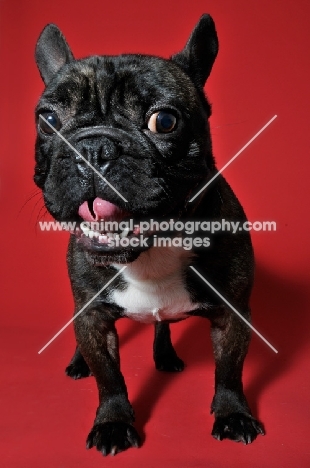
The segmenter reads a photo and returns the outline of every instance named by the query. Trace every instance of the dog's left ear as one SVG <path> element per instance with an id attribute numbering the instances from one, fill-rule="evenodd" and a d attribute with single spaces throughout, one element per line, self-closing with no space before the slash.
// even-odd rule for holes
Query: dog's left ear
<path id="1" fill-rule="evenodd" d="M 198 88 L 202 88 L 204 85 L 209 75 L 218 52 L 218 40 L 214 22 L 210 15 L 204 14 L 200 19 L 193 31 L 184 49 L 180 52 L 172 56 L 171 59 L 175 62 L 187 73 Z"/>
<path id="2" fill-rule="evenodd" d="M 37 65 L 44 83 L 47 85 L 52 78 L 60 69 L 65 64 L 70 62 L 75 59 L 60 29 L 55 24 L 48 24 L 41 33 L 36 46 L 35 55 Z"/>

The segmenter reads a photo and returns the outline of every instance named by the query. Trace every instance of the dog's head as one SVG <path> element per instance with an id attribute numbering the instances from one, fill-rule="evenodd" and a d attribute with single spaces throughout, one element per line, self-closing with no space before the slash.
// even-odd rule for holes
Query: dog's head
<path id="1" fill-rule="evenodd" d="M 218 50 L 217 37 L 213 21 L 209 15 L 203 15 L 182 51 L 168 59 L 143 55 L 97 56 L 76 60 L 60 30 L 54 25 L 48 25 L 41 34 L 36 47 L 36 61 L 46 87 L 36 109 L 37 128 L 35 182 L 42 190 L 47 209 L 57 221 L 80 221 L 121 220 L 127 217 L 176 217 L 183 213 L 189 195 L 214 169 L 208 121 L 210 106 L 203 93 L 203 87 L 210 72 Z M 88 238 L 81 242 L 88 249 L 103 253 L 107 250 L 105 242 Z"/>

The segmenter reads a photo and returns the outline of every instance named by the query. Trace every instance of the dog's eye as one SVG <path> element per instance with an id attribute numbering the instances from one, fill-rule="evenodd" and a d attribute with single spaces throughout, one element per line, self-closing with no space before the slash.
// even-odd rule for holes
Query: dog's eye
<path id="1" fill-rule="evenodd" d="M 58 131 L 61 127 L 61 123 L 56 113 L 52 112 L 42 112 L 39 116 L 39 125 L 42 132 L 46 134 L 53 134 L 55 133 L 51 127 L 50 126 L 50 125 L 57 130 Z M 46 120 L 48 123 L 44 121 Z M 40 117 L 42 116 L 43 118 Z M 42 119 L 44 118 L 45 120 Z"/>
<path id="2" fill-rule="evenodd" d="M 174 130 L 176 126 L 177 122 L 175 115 L 173 115 L 170 111 L 162 110 L 151 115 L 151 116 L 148 122 L 148 129 L 153 132 L 156 133 L 168 133 Z"/>

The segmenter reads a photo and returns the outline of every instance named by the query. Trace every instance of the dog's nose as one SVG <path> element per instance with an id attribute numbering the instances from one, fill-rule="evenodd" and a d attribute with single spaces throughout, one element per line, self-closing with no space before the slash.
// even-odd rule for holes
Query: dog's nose
<path id="1" fill-rule="evenodd" d="M 100 154 L 99 154 L 102 160 L 107 161 L 118 158 L 120 153 L 118 145 L 109 139 L 105 138 L 104 137 L 102 144 L 102 148 Z"/>
<path id="2" fill-rule="evenodd" d="M 99 160 L 107 161 L 111 160 L 116 159 L 120 156 L 121 150 L 121 145 L 119 140 L 116 140 L 112 137 L 104 135 L 105 131 L 104 127 L 92 127 L 80 129 L 75 135 L 75 143 L 78 143 L 78 149 L 82 150 L 82 152 L 85 152 L 85 157 L 92 155 L 94 157 Z"/>

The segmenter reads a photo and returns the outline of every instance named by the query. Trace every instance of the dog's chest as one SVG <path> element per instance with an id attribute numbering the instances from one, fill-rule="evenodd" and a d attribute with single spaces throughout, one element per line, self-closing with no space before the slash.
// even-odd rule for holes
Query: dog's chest
<path id="1" fill-rule="evenodd" d="M 189 263 L 190 257 L 188 252 L 178 248 L 162 247 L 164 248 L 153 248 L 141 254 L 137 260 L 131 264 L 124 270 L 123 275 L 127 287 L 123 290 L 117 289 L 112 292 L 110 297 L 114 303 L 123 308 L 126 316 L 135 320 L 146 323 L 164 320 L 177 320 L 187 318 L 186 312 L 197 308 L 199 304 L 193 304 L 184 283 L 184 269 Z"/>

